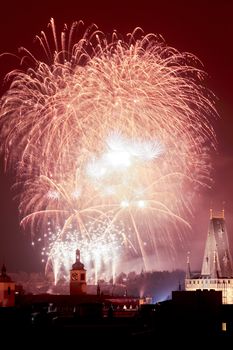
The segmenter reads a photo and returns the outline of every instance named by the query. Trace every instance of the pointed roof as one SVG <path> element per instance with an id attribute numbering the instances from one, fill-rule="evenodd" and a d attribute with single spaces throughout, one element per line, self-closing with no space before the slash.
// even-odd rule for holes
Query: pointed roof
<path id="1" fill-rule="evenodd" d="M 85 264 L 81 263 L 80 258 L 80 252 L 78 248 L 76 251 L 76 260 L 74 264 L 72 266 L 72 270 L 86 270 L 84 269 L 84 265 Z"/>
<path id="2" fill-rule="evenodd" d="M 233 277 L 233 270 L 232 259 L 229 248 L 228 237 L 226 227 L 224 214 L 224 210 L 220 213 L 213 214 L 212 209 L 210 212 L 210 219 L 205 249 L 201 273 L 202 277 L 219 278 L 229 278 Z"/>
<path id="3" fill-rule="evenodd" d="M 187 262 L 186 275 L 186 279 L 190 279 L 191 277 L 190 261 L 190 252 L 188 252 L 187 255 Z"/>
<path id="4" fill-rule="evenodd" d="M 0 277 L 0 282 L 12 282 L 11 278 L 6 273 L 6 267 L 4 263 L 2 266 Z"/>

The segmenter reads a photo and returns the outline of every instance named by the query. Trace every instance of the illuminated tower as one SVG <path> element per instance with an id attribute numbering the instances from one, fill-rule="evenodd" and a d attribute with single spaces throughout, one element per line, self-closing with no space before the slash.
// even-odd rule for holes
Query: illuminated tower
<path id="1" fill-rule="evenodd" d="M 201 273 L 200 276 L 193 278 L 190 272 L 189 259 L 188 257 L 188 265 L 187 269 L 189 273 L 186 274 L 185 285 L 185 290 L 209 289 L 220 290 L 222 291 L 223 303 L 229 304 L 233 304 L 233 270 L 232 259 L 229 248 L 228 238 L 225 221 L 224 210 L 220 213 L 213 214 L 213 210 L 210 210 L 210 219 L 207 237 L 204 254 Z"/>
<path id="2" fill-rule="evenodd" d="M 213 215 L 212 209 L 210 211 L 210 220 L 208 232 L 203 261 L 201 274 L 203 277 L 216 278 L 229 278 L 233 277 L 232 260 L 231 255 L 229 250 L 229 246 L 227 232 L 225 222 L 224 213 L 223 209 L 222 213 Z"/>
<path id="3" fill-rule="evenodd" d="M 72 266 L 72 268 L 70 272 L 70 295 L 74 295 L 85 294 L 86 292 L 87 285 L 86 284 L 86 271 L 84 268 L 84 264 L 81 263 L 80 258 L 80 252 L 77 248 L 76 253 L 76 261 Z"/>
<path id="4" fill-rule="evenodd" d="M 1 270 L 0 279 L 0 307 L 5 307 L 14 306 L 15 304 L 15 284 L 11 279 L 6 273 L 6 268 L 4 264 L 3 265 Z"/>

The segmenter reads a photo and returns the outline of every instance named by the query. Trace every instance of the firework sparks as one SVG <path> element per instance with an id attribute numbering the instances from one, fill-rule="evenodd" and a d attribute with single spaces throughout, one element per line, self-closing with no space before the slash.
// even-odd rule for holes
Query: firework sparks
<path id="1" fill-rule="evenodd" d="M 121 254 L 121 246 L 127 245 L 130 250 L 131 248 L 130 242 L 126 237 L 123 223 L 118 223 L 118 226 L 113 225 L 109 226 L 109 218 L 99 223 L 87 222 L 85 226 L 89 234 L 88 238 L 83 239 L 81 232 L 76 230 L 70 224 L 65 233 L 62 233 L 62 229 L 58 227 L 52 230 L 52 225 L 48 221 L 48 229 L 41 242 L 41 251 L 42 261 L 46 263 L 46 271 L 50 271 L 51 268 L 54 273 L 55 283 L 61 279 L 67 280 L 69 276 L 69 271 L 74 259 L 74 251 L 78 245 L 83 252 L 82 258 L 88 273 L 90 283 L 97 283 L 100 278 L 115 279 L 115 266 L 119 262 Z"/>
<path id="2" fill-rule="evenodd" d="M 205 74 L 197 66 L 197 59 L 189 54 L 183 54 L 167 46 L 160 37 L 152 34 L 144 35 L 138 30 L 128 36 L 126 40 L 119 39 L 115 31 L 110 41 L 94 26 L 88 28 L 78 40 L 74 36 L 75 31 L 82 33 L 81 22 L 73 23 L 70 30 L 66 28 L 61 34 L 61 41 L 57 38 L 54 20 L 50 21 L 54 40 L 49 47 L 49 40 L 43 31 L 38 39 L 46 56 L 45 62 L 37 59 L 25 49 L 21 49 L 24 55 L 22 62 L 23 66 L 30 58 L 31 66 L 24 70 L 9 72 L 8 77 L 11 81 L 10 89 L 1 97 L 0 121 L 1 125 L 1 149 L 5 156 L 6 169 L 15 170 L 16 184 L 20 200 L 19 208 L 23 226 L 31 225 L 33 244 L 45 234 L 48 221 L 55 227 L 59 227 L 51 240 L 45 240 L 45 246 L 42 251 L 47 268 L 51 266 L 57 281 L 65 269 L 67 275 L 72 262 L 70 258 L 78 246 L 82 251 L 87 266 L 93 259 L 96 270 L 100 271 L 97 255 L 106 262 L 110 255 L 114 261 L 114 272 L 116 261 L 120 265 L 131 249 L 135 255 L 143 257 L 145 268 L 149 268 L 146 257 L 154 252 L 161 243 L 173 251 L 182 226 L 188 226 L 185 216 L 189 210 L 189 192 L 200 185 L 209 185 L 209 149 L 215 146 L 215 135 L 208 117 L 215 112 L 211 94 L 201 85 Z"/>

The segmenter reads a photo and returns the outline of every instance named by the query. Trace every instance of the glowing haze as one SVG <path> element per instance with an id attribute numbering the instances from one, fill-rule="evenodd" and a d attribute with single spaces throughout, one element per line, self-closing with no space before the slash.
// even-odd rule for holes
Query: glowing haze
<path id="1" fill-rule="evenodd" d="M 11 71 L 5 78 L 11 85 L 1 99 L 0 121 L 1 125 L 1 151 L 5 157 L 5 169 L 15 175 L 14 191 L 18 195 L 22 227 L 31 231 L 32 245 L 40 249 L 47 271 L 53 271 L 55 284 L 60 278 L 67 278 L 75 256 L 75 249 L 80 248 L 83 261 L 87 268 L 89 280 L 96 282 L 100 278 L 110 278 L 123 269 L 124 263 L 140 258 L 144 269 L 155 269 L 162 249 L 170 258 L 182 241 L 189 226 L 188 221 L 196 191 L 202 186 L 210 186 L 210 149 L 214 147 L 215 137 L 209 117 L 215 114 L 212 96 L 203 85 L 204 72 L 199 68 L 200 62 L 191 54 L 181 53 L 167 45 L 161 37 L 153 34 L 144 35 L 140 28 L 122 38 L 115 31 L 109 39 L 94 25 L 85 29 L 82 21 L 73 23 L 58 35 L 52 18 L 49 32 L 36 37 L 42 48 L 40 60 L 25 48 L 21 48 L 21 69 Z"/>

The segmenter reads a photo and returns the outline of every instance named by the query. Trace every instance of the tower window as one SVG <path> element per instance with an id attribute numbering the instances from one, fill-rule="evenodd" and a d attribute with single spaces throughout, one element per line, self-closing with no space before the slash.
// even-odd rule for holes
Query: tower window
<path id="1" fill-rule="evenodd" d="M 227 323 L 226 322 L 222 322 L 222 331 L 225 332 L 227 331 Z"/>
<path id="2" fill-rule="evenodd" d="M 80 278 L 81 281 L 85 281 L 85 274 L 83 273 L 81 273 Z"/>
<path id="3" fill-rule="evenodd" d="M 12 294 L 11 293 L 11 289 L 12 288 L 8 287 L 8 295 Z"/>

